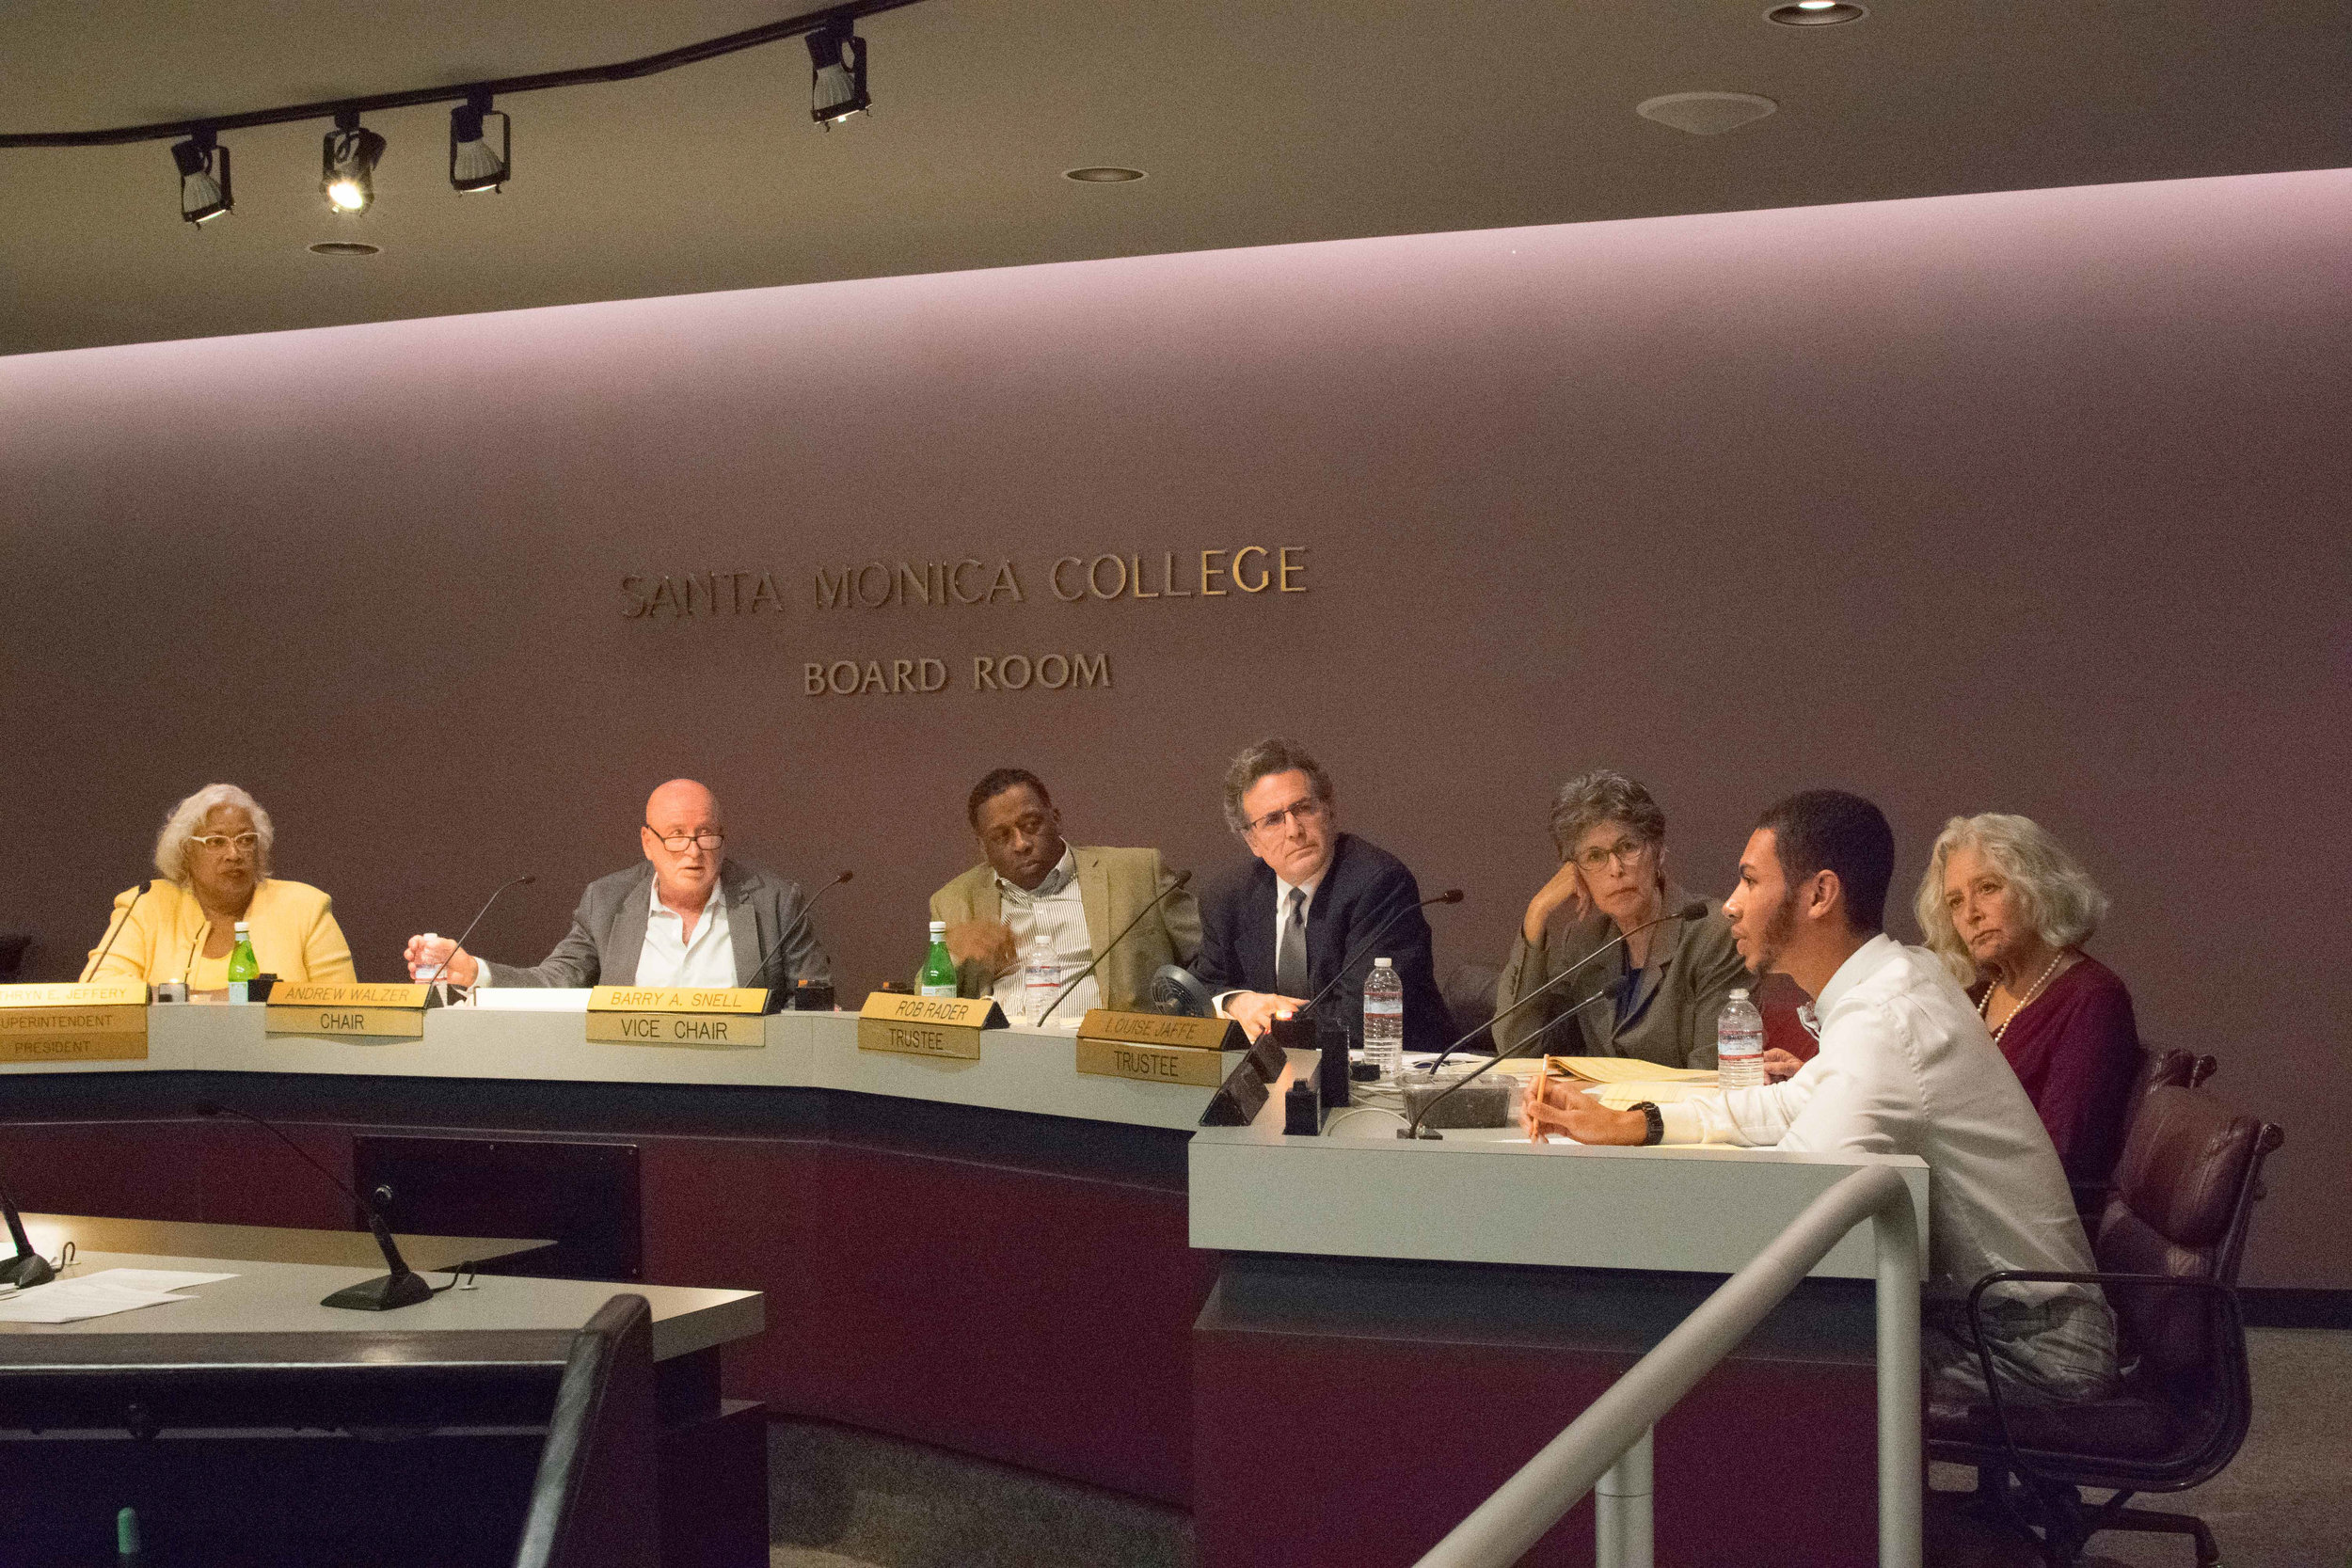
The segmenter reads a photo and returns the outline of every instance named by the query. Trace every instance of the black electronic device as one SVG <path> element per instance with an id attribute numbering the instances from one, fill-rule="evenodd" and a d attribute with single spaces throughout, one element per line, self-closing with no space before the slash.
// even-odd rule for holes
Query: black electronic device
<path id="1" fill-rule="evenodd" d="M 209 1101 L 197 1105 L 198 1114 L 212 1117 L 227 1115 L 250 1122 L 270 1133 L 352 1199 L 358 1211 L 364 1215 L 384 1259 L 389 1274 L 341 1290 L 321 1300 L 324 1307 L 382 1312 L 427 1301 L 436 1292 L 426 1280 L 408 1268 L 377 1209 L 274 1124 L 256 1116 Z"/>
<path id="2" fill-rule="evenodd" d="M 1152 1011 L 1170 1016 L 1207 1017 L 1215 1016 L 1214 999 L 1207 986 L 1195 974 L 1178 963 L 1163 964 L 1154 974 L 1149 987 L 1149 1005 Z"/>
<path id="3" fill-rule="evenodd" d="M 1201 1116 L 1199 1125 L 1212 1127 L 1237 1127 L 1249 1125 L 1265 1105 L 1269 1095 L 1267 1084 L 1249 1060 L 1246 1058 L 1236 1064 L 1215 1093 Z"/>

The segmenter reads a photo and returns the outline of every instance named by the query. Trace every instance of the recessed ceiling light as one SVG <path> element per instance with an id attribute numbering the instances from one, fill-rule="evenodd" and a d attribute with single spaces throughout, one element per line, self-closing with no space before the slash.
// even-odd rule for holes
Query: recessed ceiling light
<path id="1" fill-rule="evenodd" d="M 378 255 L 381 247 L 370 244 L 356 242 L 330 241 L 312 244 L 307 247 L 311 254 L 333 257 L 361 257 Z"/>
<path id="2" fill-rule="evenodd" d="M 1866 7 L 1844 0 L 1795 0 L 1794 4 L 1777 6 L 1764 13 L 1768 22 L 1789 26 L 1814 26 L 1838 24 L 1861 20 L 1868 14 Z"/>
<path id="3" fill-rule="evenodd" d="M 1063 176 L 1067 179 L 1081 182 L 1129 182 L 1145 179 L 1145 172 L 1138 169 L 1112 166 L 1089 166 L 1066 170 Z"/>

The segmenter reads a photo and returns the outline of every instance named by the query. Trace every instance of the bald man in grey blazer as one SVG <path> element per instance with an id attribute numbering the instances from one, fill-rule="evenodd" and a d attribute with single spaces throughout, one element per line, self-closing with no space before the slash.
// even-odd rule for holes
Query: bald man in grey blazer
<path id="1" fill-rule="evenodd" d="M 615 985 L 718 987 L 777 986 L 831 978 L 830 962 L 810 923 L 800 918 L 807 903 L 796 882 L 723 855 L 724 831 L 715 796 L 694 780 L 671 780 L 649 797 L 641 839 L 644 862 L 590 883 L 575 911 L 571 930 L 544 961 L 528 967 L 481 960 L 437 936 L 413 937 L 405 953 L 412 975 L 429 975 L 446 962 L 448 979 L 460 986 L 571 988 Z M 797 923 L 791 942 L 762 970 L 763 957 Z"/>

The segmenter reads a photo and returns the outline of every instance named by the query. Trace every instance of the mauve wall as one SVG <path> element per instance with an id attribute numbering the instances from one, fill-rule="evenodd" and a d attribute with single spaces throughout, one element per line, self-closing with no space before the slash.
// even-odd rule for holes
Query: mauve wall
<path id="1" fill-rule="evenodd" d="M 810 879 L 858 870 L 821 924 L 855 994 L 916 961 L 927 891 L 973 860 L 961 801 L 984 768 L 1017 761 L 1053 781 L 1077 840 L 1152 844 L 1204 870 L 1234 856 L 1215 801 L 1220 761 L 1244 740 L 1286 729 L 1318 748 L 1340 780 L 1344 818 L 1471 900 L 1440 917 L 1441 962 L 1498 958 L 1548 859 L 1546 797 L 1564 774 L 1604 761 L 1648 780 L 1671 816 L 1674 866 L 1693 888 L 1722 893 L 1754 813 L 1790 787 L 1836 782 L 1883 801 L 1906 847 L 1904 883 L 1947 815 L 1998 807 L 2035 815 L 2078 848 L 2117 898 L 2094 948 L 2133 984 L 2148 1037 L 2220 1054 L 2219 1089 L 2290 1127 L 2253 1264 L 2265 1282 L 2352 1287 L 2338 1200 L 2352 1142 L 2343 1053 L 2346 521 L 2352 492 L 2352 173 L 2342 171 L 1296 246 L 737 293 L 0 359 L 9 846 L 0 861 L 0 926 L 38 934 L 37 974 L 70 974 L 176 796 L 215 777 L 246 783 L 278 814 L 282 872 L 329 888 L 368 978 L 391 978 L 407 931 L 455 930 L 496 880 L 538 872 L 475 945 L 530 960 L 560 936 L 578 886 L 633 859 L 642 796 L 671 773 L 703 777 L 727 800 L 736 851 Z M 1044 571 L 1060 555 L 1198 551 L 1299 546 L 1304 594 L 1060 604 Z M 1013 560 L 1027 603 L 818 610 L 820 563 Z M 784 613 L 627 619 L 620 578 L 708 571 L 775 572 Z M 966 690 L 973 655 L 1107 654 L 1110 689 L 1010 694 Z M 936 695 L 809 699 L 805 661 L 931 657 L 955 677 Z"/>

